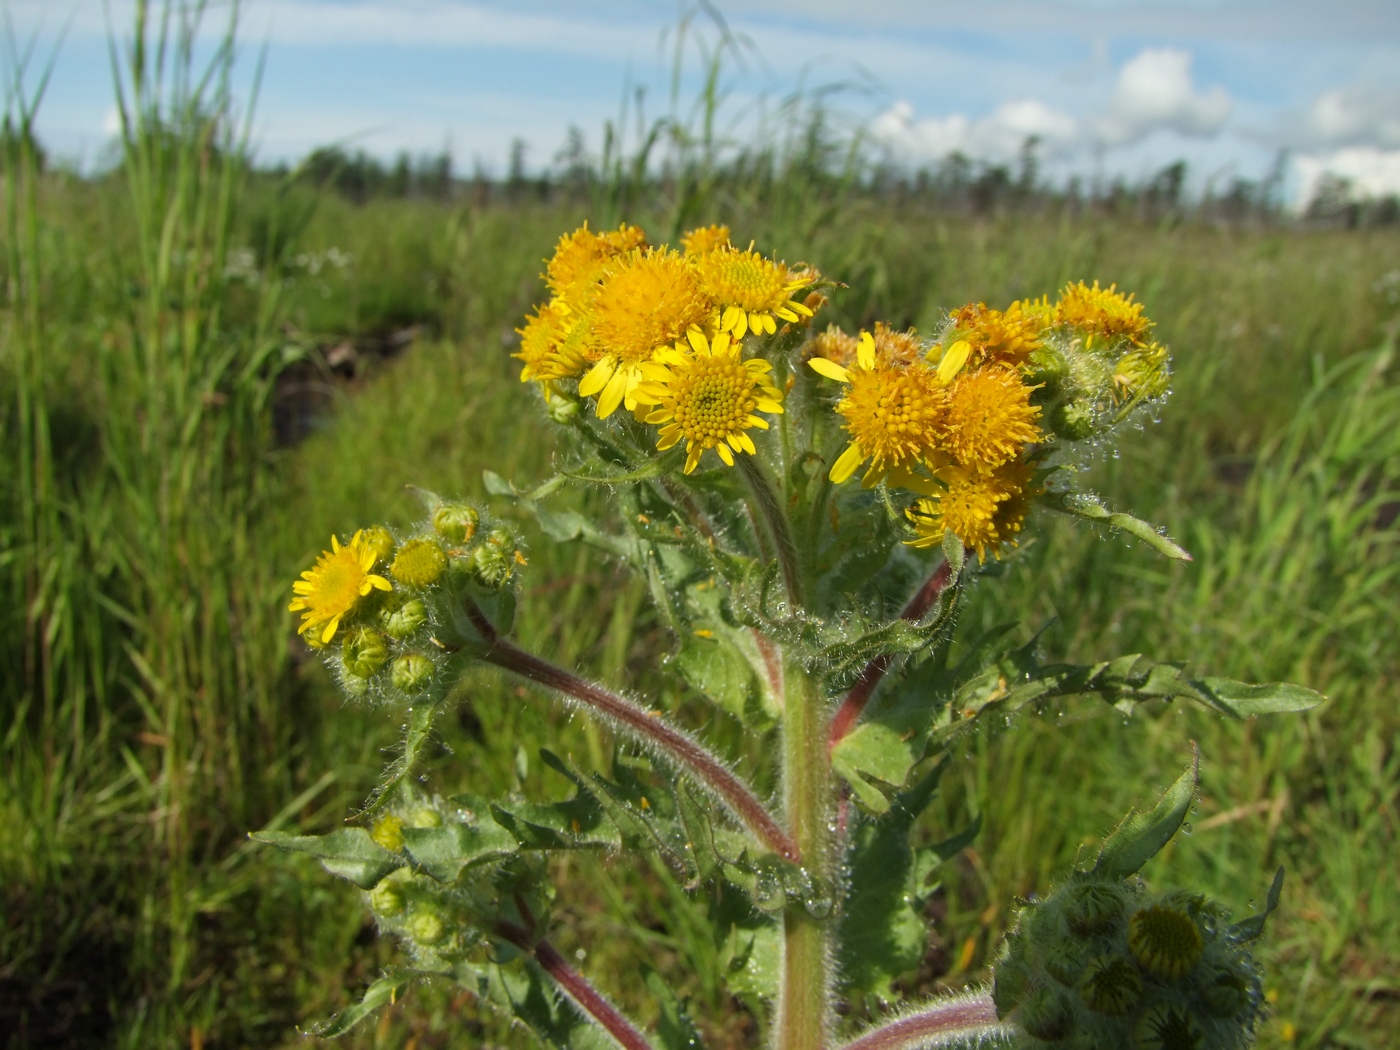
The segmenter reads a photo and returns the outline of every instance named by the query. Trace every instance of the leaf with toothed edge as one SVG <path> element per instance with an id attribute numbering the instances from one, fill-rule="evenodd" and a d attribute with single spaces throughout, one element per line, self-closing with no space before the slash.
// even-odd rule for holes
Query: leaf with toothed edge
<path id="1" fill-rule="evenodd" d="M 376 844 L 364 827 L 341 828 L 326 835 L 297 835 L 276 831 L 254 832 L 249 836 L 256 841 L 290 851 L 306 853 L 317 858 L 328 872 L 348 880 L 363 889 L 372 889 L 385 875 L 407 864 L 404 858 Z"/>

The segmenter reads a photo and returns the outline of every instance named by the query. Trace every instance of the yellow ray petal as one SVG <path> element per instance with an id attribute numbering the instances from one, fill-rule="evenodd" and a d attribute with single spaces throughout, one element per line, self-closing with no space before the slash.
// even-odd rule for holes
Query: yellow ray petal
<path id="1" fill-rule="evenodd" d="M 849 479 L 857 467 L 866 459 L 858 442 L 852 442 L 832 466 L 830 473 L 830 480 L 834 483 L 841 483 Z"/>
<path id="2" fill-rule="evenodd" d="M 616 360 L 610 356 L 606 356 L 596 363 L 580 381 L 579 386 L 579 395 L 584 396 L 592 396 L 602 390 L 613 377 L 617 366 Z"/>
<path id="3" fill-rule="evenodd" d="M 835 362 L 819 357 L 814 357 L 808 360 L 809 366 L 820 375 L 843 383 L 850 383 L 848 370 Z"/>

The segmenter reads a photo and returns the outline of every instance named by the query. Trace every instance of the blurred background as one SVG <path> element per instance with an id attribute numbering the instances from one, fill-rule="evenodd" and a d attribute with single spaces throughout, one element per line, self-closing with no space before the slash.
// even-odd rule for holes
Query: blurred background
<path id="1" fill-rule="evenodd" d="M 281 1046 L 358 994 L 396 955 L 375 933 L 357 894 L 308 860 L 253 847 L 249 829 L 329 830 L 362 802 L 397 743 L 402 713 L 344 705 L 294 634 L 288 586 L 333 534 L 418 513 L 405 484 L 481 499 L 483 468 L 527 483 L 550 476 L 553 449 L 532 420 L 537 398 L 510 357 L 556 238 L 579 224 L 640 223 L 656 243 L 708 222 L 843 283 L 818 324 L 936 327 L 949 309 L 978 299 L 998 308 L 1084 278 L 1136 291 L 1176 361 L 1170 403 L 1083 469 L 1109 502 L 1166 526 L 1197 558 L 1172 566 L 1125 537 L 1046 518 L 970 594 L 965 629 L 1013 620 L 1054 659 L 1142 652 L 1243 679 L 1303 681 L 1332 699 L 1305 717 L 1237 725 L 1168 707 L 1127 722 L 1089 701 L 977 737 L 919 834 L 938 840 L 979 812 L 984 828 L 931 900 L 927 954 L 900 984 L 908 995 L 985 980 L 1015 896 L 1042 892 L 1127 808 L 1168 784 L 1198 740 L 1204 780 L 1191 831 L 1155 861 L 1149 879 L 1215 893 L 1247 914 L 1282 863 L 1290 882 L 1263 944 L 1272 1008 L 1261 1046 L 1384 1048 L 1400 1029 L 1400 895 L 1394 877 L 1399 786 L 1400 394 L 1393 351 L 1400 310 L 1400 8 L 1390 2 L 1227 0 L 703 4 L 276 0 L 200 4 L 13 0 L 6 4 L 0 246 L 0 1032 L 12 1047 Z M 557 944 L 643 1023 L 657 1010 L 635 973 L 654 969 L 681 990 L 712 1047 L 759 1045 L 754 1018 L 724 987 L 701 901 L 677 892 L 643 860 L 560 861 Z M 601 555 L 534 535 L 519 632 L 527 643 L 657 699 L 763 782 L 765 749 L 656 668 L 670 642 L 637 586 Z M 607 769 L 617 753 L 611 736 L 486 673 L 464 684 L 425 774 L 424 790 L 565 796 L 570 785 L 537 760 L 541 745 Z M 448 987 L 422 986 L 344 1041 L 363 1047 L 517 1046 L 523 1037 Z M 604 509 L 600 494 L 580 489 L 563 498 Z M 881 1006 L 849 1003 L 852 1026 Z"/>

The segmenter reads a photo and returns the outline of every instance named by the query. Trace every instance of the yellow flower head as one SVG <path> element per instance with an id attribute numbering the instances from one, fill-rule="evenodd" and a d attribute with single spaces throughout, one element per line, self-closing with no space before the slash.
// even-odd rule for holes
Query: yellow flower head
<path id="1" fill-rule="evenodd" d="M 813 336 L 804 349 L 804 358 L 816 357 L 823 358 L 845 368 L 851 367 L 856 359 L 859 340 L 836 325 L 831 323 L 826 330 Z"/>
<path id="2" fill-rule="evenodd" d="M 1143 304 L 1132 301 L 1133 295 L 1124 296 L 1116 291 L 1116 284 L 1112 284 L 1107 290 L 1100 289 L 1097 279 L 1091 289 L 1082 282 L 1065 286 L 1056 308 L 1056 323 L 1069 325 L 1086 333 L 1090 341 L 1097 336 L 1111 342 L 1123 336 L 1139 346 L 1153 323 L 1143 315 Z"/>
<path id="3" fill-rule="evenodd" d="M 695 271 L 688 261 L 670 248 L 634 252 L 608 267 L 587 311 L 592 359 L 596 362 L 580 382 L 579 393 L 585 396 L 599 394 L 596 409 L 600 419 L 610 415 L 624 400 L 630 410 L 636 406 L 632 394 L 641 377 L 639 366 L 656 352 L 682 338 L 690 328 L 704 323 L 713 314 L 713 303 L 705 294 Z"/>
<path id="4" fill-rule="evenodd" d="M 425 539 L 413 539 L 402 545 L 390 567 L 390 572 L 398 581 L 412 587 L 429 587 L 441 577 L 448 567 L 447 555 L 435 540 Z"/>
<path id="5" fill-rule="evenodd" d="M 937 449 L 945 410 L 946 393 L 935 372 L 920 365 L 904 368 L 878 361 L 874 336 L 863 331 L 858 342 L 856 367 L 847 368 L 825 358 L 814 357 L 807 362 L 818 373 L 848 386 L 836 409 L 843 418 L 852 442 L 831 467 L 830 480 L 839 483 L 848 479 L 867 458 L 873 461 L 863 483 L 871 487 L 893 469 L 909 468 Z"/>
<path id="6" fill-rule="evenodd" d="M 527 318 L 525 327 L 517 330 L 521 337 L 520 350 L 512 356 L 523 362 L 520 378 L 522 382 L 535 380 L 547 385 L 550 381 L 580 374 L 587 362 L 578 349 L 579 337 L 578 315 L 559 298 L 538 306 L 535 313 Z"/>
<path id="7" fill-rule="evenodd" d="M 725 225 L 712 225 L 691 230 L 682 237 L 682 244 L 685 254 L 689 257 L 701 256 L 725 247 L 730 247 L 730 228 Z"/>
<path id="8" fill-rule="evenodd" d="M 599 234 L 589 230 L 586 221 L 579 229 L 560 238 L 553 256 L 548 262 L 545 277 L 548 285 L 555 296 L 570 299 L 581 298 L 589 286 L 597 281 L 609 260 L 646 245 L 645 233 L 639 228 L 622 224 L 618 230 Z"/>
<path id="9" fill-rule="evenodd" d="M 873 335 L 877 362 L 887 365 L 908 367 L 918 363 L 922 355 L 923 348 L 915 329 L 911 328 L 903 332 L 896 331 L 883 322 L 876 322 Z"/>
<path id="10" fill-rule="evenodd" d="M 968 341 L 974 361 L 995 361 L 1018 366 L 1024 363 L 1034 351 L 1040 347 L 1040 335 L 1044 326 L 1041 319 L 1033 314 L 1028 315 L 1019 302 L 1014 303 L 1005 311 L 993 310 L 980 302 L 962 307 L 953 314 L 952 319 L 959 338 Z"/>
<path id="11" fill-rule="evenodd" d="M 301 611 L 304 617 L 297 633 L 317 632 L 310 637 L 313 643 L 326 644 L 333 638 L 343 618 L 350 614 L 364 597 L 373 589 L 392 590 L 390 581 L 369 572 L 378 557 L 377 551 L 360 530 L 345 547 L 333 535 L 331 551 L 323 552 L 313 568 L 302 573 L 301 578 L 293 583 L 294 598 L 288 607 L 289 611 Z"/>
<path id="12" fill-rule="evenodd" d="M 1113 395 L 1115 400 L 1135 402 L 1160 397 L 1166 394 L 1169 384 L 1168 353 L 1165 347 L 1154 341 L 1144 346 L 1133 348 L 1116 363 L 1113 370 Z"/>
<path id="13" fill-rule="evenodd" d="M 1043 295 L 1038 299 L 1019 300 L 1012 304 L 1012 309 L 1018 309 L 1023 317 L 1032 324 L 1038 333 L 1042 333 L 1053 326 L 1056 322 L 1056 304 L 1051 302 L 1047 295 Z"/>
<path id="14" fill-rule="evenodd" d="M 782 393 L 770 381 L 771 364 L 761 359 L 742 360 L 741 343 L 722 331 L 709 340 L 699 328 L 691 328 L 685 341 L 658 353 L 653 361 L 641 366 L 646 379 L 635 390 L 636 401 L 656 408 L 644 417 L 645 422 L 661 426 L 656 447 L 664 451 L 685 438 L 687 454 L 685 472 L 693 472 L 705 450 L 713 448 L 726 465 L 733 465 L 733 452 L 756 453 L 748 428 L 768 429 L 768 423 L 753 412 L 782 413 Z"/>
<path id="15" fill-rule="evenodd" d="M 945 429 L 944 446 L 960 465 L 988 471 L 1020 455 L 1025 445 L 1039 441 L 1042 435 L 1035 421 L 1041 410 L 1030 403 L 1032 388 L 1025 384 L 1016 370 L 998 364 L 959 375 L 948 388 L 943 423 Z"/>
<path id="16" fill-rule="evenodd" d="M 904 483 L 926 495 L 905 511 L 916 532 L 916 538 L 907 542 L 911 547 L 924 548 L 941 545 L 946 532 L 952 532 L 984 562 L 988 551 L 999 557 L 999 549 L 1020 531 L 1030 508 L 1032 465 L 1014 460 L 989 473 L 950 465 L 938 471 L 934 483 L 910 477 Z"/>
<path id="17" fill-rule="evenodd" d="M 791 298 L 795 292 L 815 282 L 816 274 L 810 271 L 794 274 L 783 264 L 771 261 L 752 250 L 742 251 L 731 246 L 723 246 L 693 259 L 705 291 L 721 309 L 720 328 L 741 339 L 750 329 L 759 334 L 777 332 L 776 318 L 792 323 L 812 316 L 812 308 Z"/>

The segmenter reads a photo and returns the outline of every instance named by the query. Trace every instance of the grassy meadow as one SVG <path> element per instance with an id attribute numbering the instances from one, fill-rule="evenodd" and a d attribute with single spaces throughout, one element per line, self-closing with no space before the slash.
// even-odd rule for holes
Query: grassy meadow
<path id="1" fill-rule="evenodd" d="M 1166 526 L 1197 560 L 1170 565 L 1125 537 L 1046 516 L 964 607 L 968 627 L 1014 620 L 1051 655 L 1080 659 L 1140 651 L 1250 681 L 1296 680 L 1331 697 L 1310 715 L 1236 724 L 1169 706 L 1127 722 L 1092 700 L 984 733 L 956 760 L 954 782 L 921 831 L 935 839 L 980 812 L 984 828 L 934 899 L 926 961 L 903 982 L 910 992 L 983 980 L 1015 897 L 1043 891 L 1127 808 L 1164 788 L 1199 742 L 1204 779 L 1191 830 L 1147 869 L 1150 880 L 1214 892 L 1247 913 L 1280 863 L 1289 869 L 1282 907 L 1262 941 L 1272 1010 L 1261 1046 L 1384 1048 L 1400 1033 L 1400 683 L 1400 368 L 1395 360 L 1400 232 L 1229 224 L 1037 203 L 965 212 L 827 174 L 795 153 L 652 185 L 606 170 L 576 192 L 461 192 L 448 199 L 350 199 L 306 181 L 251 171 L 226 120 L 220 80 L 165 97 L 137 63 L 120 163 L 98 179 L 41 169 L 19 107 L 4 139 L 4 301 L 0 321 L 0 947 L 0 1027 L 14 1047 L 293 1046 L 306 1026 L 351 1000 L 395 954 L 376 938 L 358 894 L 308 860 L 251 845 L 250 829 L 329 829 L 365 798 L 398 738 L 400 712 L 342 705 L 321 667 L 294 637 L 288 585 L 334 534 L 416 515 L 410 484 L 481 499 L 483 468 L 527 483 L 551 474 L 551 435 L 509 355 L 555 239 L 582 221 L 640 223 L 657 241 L 712 220 L 788 261 L 808 260 L 842 284 L 819 323 L 931 327 L 963 301 L 1000 305 L 1084 278 L 1135 290 L 1174 353 L 1173 395 L 1161 415 L 1082 468 L 1111 503 Z M 713 1047 L 752 1045 L 754 1023 L 720 983 L 703 907 L 638 860 L 561 861 L 558 946 L 643 1023 L 656 1010 L 636 973 L 656 968 L 682 990 Z M 718 716 L 656 671 L 669 641 L 638 588 L 597 552 L 533 537 L 518 630 L 526 643 L 614 684 L 654 692 L 690 724 Z M 565 794 L 568 785 L 536 758 L 543 745 L 605 771 L 616 755 L 610 734 L 486 673 L 465 684 L 425 775 L 428 790 Z M 358 1047 L 516 1046 L 526 1039 L 445 988 L 421 987 L 343 1042 Z M 711 736 L 761 781 L 764 758 L 736 726 L 719 725 Z M 603 507 L 607 493 L 572 489 L 565 498 Z"/>

